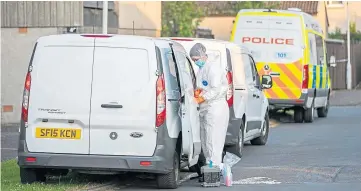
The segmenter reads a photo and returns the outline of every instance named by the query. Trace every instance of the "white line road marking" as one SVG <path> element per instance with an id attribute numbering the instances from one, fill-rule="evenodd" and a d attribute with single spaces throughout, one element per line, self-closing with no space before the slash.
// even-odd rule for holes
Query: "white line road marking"
<path id="1" fill-rule="evenodd" d="M 242 180 L 234 181 L 231 183 L 234 185 L 251 184 L 281 184 L 281 182 L 274 180 L 270 179 L 272 178 L 264 177 L 251 177 L 253 178 L 240 179 Z"/>
<path id="2" fill-rule="evenodd" d="M 17 151 L 19 149 L 15 148 L 1 148 L 1 150 L 10 150 Z"/>

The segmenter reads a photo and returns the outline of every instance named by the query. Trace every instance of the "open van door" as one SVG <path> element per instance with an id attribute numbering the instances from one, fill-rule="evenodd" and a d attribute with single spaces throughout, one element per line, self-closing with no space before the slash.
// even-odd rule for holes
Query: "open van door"
<path id="1" fill-rule="evenodd" d="M 172 48 L 173 53 L 176 63 L 179 75 L 181 88 L 181 100 L 180 98 L 181 106 L 180 113 L 182 125 L 182 146 L 183 152 L 181 153 L 188 155 L 188 161 L 190 166 L 197 164 L 200 152 L 201 152 L 200 129 L 199 114 L 199 107 L 194 98 L 195 78 L 191 65 L 186 56 L 182 51 L 176 50 L 178 49 L 177 45 L 173 45 Z"/>

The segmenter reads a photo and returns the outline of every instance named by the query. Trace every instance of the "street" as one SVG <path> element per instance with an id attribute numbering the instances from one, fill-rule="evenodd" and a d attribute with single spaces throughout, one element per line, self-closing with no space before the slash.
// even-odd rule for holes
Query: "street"
<path id="1" fill-rule="evenodd" d="M 252 146 L 247 144 L 241 161 L 233 167 L 233 176 L 234 186 L 226 189 L 259 190 L 355 190 L 361 191 L 361 117 L 361 107 L 347 106 L 341 107 L 331 107 L 328 118 L 324 119 L 316 118 L 313 124 L 280 123 L 277 127 L 271 129 L 269 140 L 266 146 Z M 108 183 L 94 187 L 90 190 L 106 190 L 152 188 L 156 186 L 153 180 L 147 181 L 148 177 L 134 179 L 134 176 L 127 176 L 126 179 L 119 177 Z M 16 157 L 16 146 L 17 134 L 13 128 L 4 128 L 2 134 L 2 144 L 1 161 Z M 179 190 L 188 189 L 201 189 L 196 179 L 189 180 L 193 175 L 187 172 L 182 173 L 183 180 Z M 224 189 L 224 187 L 214 189 Z"/>

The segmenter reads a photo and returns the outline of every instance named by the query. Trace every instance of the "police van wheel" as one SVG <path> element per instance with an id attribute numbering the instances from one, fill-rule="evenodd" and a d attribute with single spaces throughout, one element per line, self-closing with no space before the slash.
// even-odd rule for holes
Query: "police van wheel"
<path id="1" fill-rule="evenodd" d="M 161 174 L 157 175 L 156 179 L 158 188 L 161 189 L 174 189 L 178 187 L 179 186 L 180 174 L 180 156 L 177 151 L 174 151 L 173 162 L 173 167 L 169 173 L 165 174 Z"/>
<path id="2" fill-rule="evenodd" d="M 325 107 L 317 108 L 317 113 L 318 117 L 323 118 L 327 117 L 329 108 L 329 96 L 327 99 L 327 103 Z"/>
<path id="3" fill-rule="evenodd" d="M 304 109 L 300 107 L 296 107 L 298 108 L 295 108 L 294 113 L 294 119 L 295 123 L 303 123 L 303 121 Z"/>
<path id="4" fill-rule="evenodd" d="M 307 123 L 312 123 L 314 120 L 314 113 L 315 109 L 314 106 L 314 102 L 313 102 L 310 108 L 305 109 L 304 114 L 304 121 Z"/>
<path id="5" fill-rule="evenodd" d="M 22 184 L 31 184 L 35 182 L 45 182 L 46 180 L 46 173 L 45 171 L 41 169 L 37 169 L 23 168 L 21 166 L 20 171 L 20 180 Z"/>

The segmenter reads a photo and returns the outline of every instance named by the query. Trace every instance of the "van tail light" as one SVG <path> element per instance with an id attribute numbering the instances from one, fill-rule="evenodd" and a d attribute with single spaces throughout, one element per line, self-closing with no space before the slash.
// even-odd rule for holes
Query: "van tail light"
<path id="1" fill-rule="evenodd" d="M 304 65 L 303 70 L 303 78 L 302 85 L 302 89 L 308 89 L 309 73 L 309 67 L 308 65 Z"/>
<path id="2" fill-rule="evenodd" d="M 232 72 L 228 71 L 227 74 L 228 88 L 226 97 L 228 105 L 230 108 L 233 104 L 233 79 Z"/>
<path id="3" fill-rule="evenodd" d="M 26 76 L 26 78 L 25 82 L 23 95 L 22 110 L 22 120 L 25 122 L 29 121 L 28 120 L 28 116 L 29 100 L 31 84 L 31 75 L 29 71 Z"/>
<path id="4" fill-rule="evenodd" d="M 159 76 L 156 83 L 156 128 L 160 127 L 164 123 L 166 116 L 166 95 L 165 88 L 164 77 L 163 76 Z"/>

